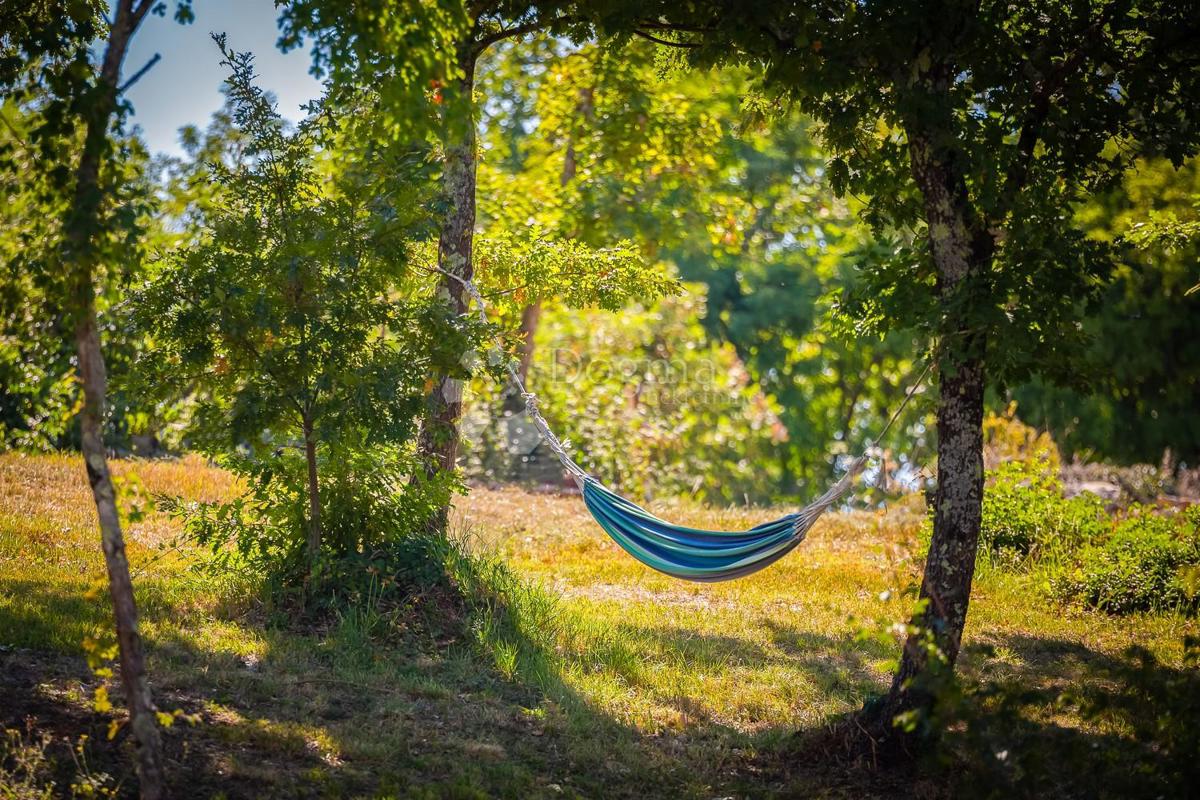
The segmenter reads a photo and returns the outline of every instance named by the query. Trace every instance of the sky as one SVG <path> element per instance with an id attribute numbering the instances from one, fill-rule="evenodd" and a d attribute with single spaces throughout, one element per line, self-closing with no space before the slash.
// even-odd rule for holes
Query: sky
<path id="1" fill-rule="evenodd" d="M 293 122 L 304 116 L 300 106 L 320 95 L 321 86 L 308 72 L 310 61 L 306 48 L 282 54 L 275 45 L 278 34 L 273 0 L 197 0 L 193 4 L 195 22 L 182 26 L 172 19 L 173 3 L 168 3 L 167 17 L 148 16 L 135 36 L 122 73 L 128 80 L 158 52 L 162 58 L 125 93 L 135 110 L 129 122 L 138 126 L 151 151 L 180 155 L 178 129 L 192 123 L 204 129 L 213 113 L 224 103 L 221 88 L 226 72 L 219 64 L 220 55 L 209 34 L 226 32 L 231 49 L 254 52 L 259 85 L 277 96 L 280 114 Z"/>

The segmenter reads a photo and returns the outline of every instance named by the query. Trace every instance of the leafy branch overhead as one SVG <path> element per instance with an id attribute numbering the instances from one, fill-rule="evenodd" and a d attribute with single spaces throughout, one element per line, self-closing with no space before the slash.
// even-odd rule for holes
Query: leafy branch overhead
<path id="1" fill-rule="evenodd" d="M 679 293 L 679 284 L 661 269 L 647 268 L 642 255 L 631 242 L 623 242 L 609 248 L 593 248 L 575 240 L 558 240 L 540 237 L 530 239 L 502 233 L 493 237 L 479 237 L 476 241 L 476 263 L 485 291 L 492 289 L 519 306 L 556 298 L 571 308 L 596 307 L 617 311 L 632 302 L 651 302 L 666 295 Z"/>
<path id="2" fill-rule="evenodd" d="M 1146 222 L 1135 224 L 1125 236 L 1125 240 L 1134 245 L 1144 249 L 1153 246 L 1157 246 L 1172 254 L 1200 241 L 1200 221 L 1181 221 L 1171 212 L 1160 214 L 1152 214 L 1151 219 Z M 1191 295 L 1200 291 L 1200 282 L 1187 289 L 1185 295 Z"/>

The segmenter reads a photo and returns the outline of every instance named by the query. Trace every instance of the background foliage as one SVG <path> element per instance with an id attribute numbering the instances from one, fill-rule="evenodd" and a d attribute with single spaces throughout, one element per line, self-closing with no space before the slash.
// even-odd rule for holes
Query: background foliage
<path id="1" fill-rule="evenodd" d="M 870 232 L 856 217 L 879 221 L 912 205 L 902 193 L 885 202 L 878 186 L 853 183 L 867 173 L 816 139 L 827 132 L 801 114 L 746 100 L 752 86 L 745 67 L 682 71 L 642 39 L 614 48 L 546 36 L 494 46 L 478 68 L 480 146 L 478 268 L 509 354 L 520 359 L 526 336 L 532 335 L 531 388 L 543 395 L 546 410 L 612 479 L 646 494 L 684 492 L 744 502 L 791 498 L 837 473 L 841 454 L 855 451 L 878 429 L 921 368 L 921 342 L 911 334 L 876 334 L 871 313 L 914 313 L 921 299 L 880 290 L 877 279 L 914 263 L 921 240 L 887 224 Z M 1088 271 L 1090 305 L 1073 340 L 1071 369 L 1022 379 L 1022 366 L 995 384 L 990 401 L 997 411 L 1015 398 L 1019 417 L 1052 433 L 1065 458 L 1161 462 L 1189 467 L 1197 458 L 1196 301 L 1196 166 L 1151 159 L 1077 203 L 1063 195 L 1083 238 L 1053 245 L 1106 258 L 1112 272 Z M 155 277 L 177 247 L 199 245 L 219 199 L 212 178 L 248 160 L 246 136 L 225 109 L 203 130 L 187 129 L 183 158 L 152 159 L 133 137 L 117 138 L 120 165 L 105 212 L 111 221 L 100 314 L 114 387 L 108 439 L 117 449 L 156 452 L 199 441 L 193 386 L 147 396 L 131 381 L 137 364 L 152 365 L 158 356 L 131 318 L 130 290 Z M 0 437 L 9 447 L 71 447 L 76 394 L 63 341 L 52 246 L 63 197 L 52 175 L 34 169 L 39 153 L 69 146 L 69 132 L 45 138 L 44 114 L 55 112 L 33 84 L 4 104 L 0 141 L 6 161 L 0 355 Z M 430 47 L 417 70 L 384 86 L 359 85 L 354 53 L 333 48 L 326 4 L 293 4 L 285 15 L 285 46 L 313 45 L 318 67 L 335 79 L 338 132 L 327 137 L 323 173 L 364 181 L 369 167 L 434 183 L 440 106 L 454 99 L 429 83 L 454 77 L 448 47 Z M 573 386 L 553 385 L 555 352 L 580 350 L 586 332 L 589 363 L 654 353 L 709 360 L 717 377 L 700 394 L 721 399 L 702 407 L 689 405 L 699 386 L 675 393 L 669 407 L 637 406 L 643 421 L 659 411 L 674 423 L 638 424 L 626 398 L 644 392 L 642 378 Z M 510 391 L 483 379 L 475 385 L 476 449 L 490 475 L 516 475 L 496 424 L 516 408 Z M 885 440 L 891 475 L 912 486 L 933 452 L 926 406 L 918 402 Z M 1045 315 L 1018 297 L 1019 287 L 994 287 L 1006 295 L 1005 329 L 1048 330 Z M 878 158 L 892 158 L 894 130 L 857 131 Z M 447 4 L 426 9 L 450 42 L 464 23 Z M 756 466 L 756 478 L 703 477 L 716 461 Z M 408 242 L 415 269 L 429 266 L 428 230 Z M 1034 226 L 1020 235 L 1024 264 L 1043 245 Z M 422 213 L 437 214 L 432 191 L 410 197 Z M 591 305 L 610 311 L 573 317 L 565 308 Z M 684 418 L 692 435 L 675 438 L 647 431 L 674 431 Z M 654 305 L 654 296 L 681 291 L 690 296 Z M 412 34 L 381 28 L 372 35 L 387 38 Z M 1011 19 L 1012 32 L 1035 22 Z"/>

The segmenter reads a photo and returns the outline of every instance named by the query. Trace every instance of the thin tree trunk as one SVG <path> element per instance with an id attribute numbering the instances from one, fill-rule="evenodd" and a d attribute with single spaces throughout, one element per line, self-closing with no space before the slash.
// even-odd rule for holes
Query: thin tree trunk
<path id="1" fill-rule="evenodd" d="M 307 554 L 310 571 L 318 562 L 320 555 L 322 535 L 321 518 L 321 505 L 319 489 L 316 443 L 312 419 L 306 415 L 302 421 L 307 467 L 308 497 L 309 503 L 309 518 L 307 544 Z"/>
<path id="2" fill-rule="evenodd" d="M 519 332 L 520 344 L 519 359 L 517 367 L 518 374 L 522 383 L 528 385 L 528 378 L 535 350 L 535 338 L 542 311 L 541 301 L 536 301 L 523 308 Z M 506 384 L 503 390 L 502 411 L 512 414 L 520 413 L 525 407 L 525 401 L 516 386 Z"/>
<path id="3" fill-rule="evenodd" d="M 932 254 L 937 269 L 939 294 L 948 313 L 943 329 L 938 411 L 938 473 L 934 525 L 919 596 L 925 605 L 912 621 L 918 632 L 907 639 L 900 664 L 884 707 L 886 724 L 899 712 L 928 708 L 933 700 L 931 680 L 942 669 L 953 669 L 961 646 L 976 559 L 981 518 L 983 482 L 982 425 L 985 374 L 982 354 L 985 342 L 981 334 L 971 332 L 963 307 L 968 282 L 983 270 L 991 256 L 992 241 L 974 225 L 964 183 L 954 168 L 952 153 L 934 150 L 928 139 L 909 131 L 913 175 L 922 191 Z M 929 650 L 923 645 L 922 631 L 930 631 L 942 657 L 932 664 Z"/>
<path id="4" fill-rule="evenodd" d="M 115 494 L 103 441 L 107 380 L 95 309 L 94 272 L 98 256 L 95 238 L 99 234 L 101 203 L 100 171 L 108 141 L 108 130 L 116 105 L 119 77 L 130 39 L 149 9 L 151 0 L 143 0 L 135 9 L 131 0 L 122 0 L 117 7 L 99 76 L 101 91 L 85 113 L 86 127 L 83 148 L 76 170 L 73 200 L 64 224 L 63 264 L 70 277 L 71 293 L 69 301 L 78 359 L 78 374 L 84 397 L 80 413 L 81 449 L 97 512 L 119 647 L 120 674 L 130 716 L 130 726 L 137 745 L 137 769 L 142 800 L 157 800 L 164 796 L 164 775 L 161 752 L 161 740 L 146 672 L 143 648 L 138 629 L 138 617 Z"/>
<path id="5" fill-rule="evenodd" d="M 535 350 L 535 338 L 542 311 L 542 305 L 539 300 L 528 305 L 523 309 L 520 327 L 521 343 L 520 359 L 518 369 L 522 382 L 527 382 Z"/>
<path id="6" fill-rule="evenodd" d="M 75 332 L 84 403 L 80 413 L 82 454 L 97 510 L 118 642 L 122 683 L 130 715 L 130 724 L 137 746 L 140 793 L 143 800 L 156 800 L 164 795 L 164 776 L 161 755 L 161 743 L 152 697 L 146 672 L 143 648 L 138 629 L 138 615 L 114 491 L 102 436 L 106 388 L 106 374 L 94 311 L 88 307 Z"/>
<path id="7" fill-rule="evenodd" d="M 460 63 L 465 73 L 459 83 L 451 112 L 457 117 L 450 126 L 452 139 L 446 146 L 443 189 L 450 206 L 439 234 L 438 266 L 444 272 L 464 280 L 473 278 L 473 239 L 476 211 L 475 197 L 476 181 L 476 141 L 472 93 L 474 80 L 475 53 L 473 48 L 464 48 Z M 419 440 L 419 447 L 429 475 L 456 469 L 459 441 L 457 424 L 462 412 L 462 381 L 449 376 L 438 376 L 432 392 L 427 401 L 427 409 Z M 460 281 L 443 274 L 440 280 L 439 293 L 453 313 L 462 315 L 468 310 L 469 299 Z M 447 523 L 449 508 L 441 508 L 430 524 L 443 531 Z"/>

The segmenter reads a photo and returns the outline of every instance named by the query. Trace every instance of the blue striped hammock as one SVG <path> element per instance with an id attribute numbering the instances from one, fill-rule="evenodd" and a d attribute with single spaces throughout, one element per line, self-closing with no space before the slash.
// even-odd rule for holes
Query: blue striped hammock
<path id="1" fill-rule="evenodd" d="M 596 521 L 620 547 L 645 565 L 677 578 L 699 582 L 717 582 L 744 577 L 767 567 L 786 555 L 801 543 L 819 516 L 843 495 L 866 459 L 859 457 L 846 474 L 826 493 L 800 511 L 760 525 L 743 532 L 712 531 L 676 525 L 660 519 L 639 506 L 611 491 L 589 474 L 579 481 L 586 506 Z"/>
<path id="2" fill-rule="evenodd" d="M 645 565 L 676 578 L 698 582 L 718 582 L 743 577 L 770 566 L 800 544 L 818 518 L 844 495 L 865 464 L 867 456 L 863 455 L 854 460 L 844 475 L 822 495 L 797 512 L 740 532 L 713 531 L 676 525 L 661 519 L 609 489 L 575 463 L 539 411 L 536 396 L 526 391 L 518 373 L 510 367 L 510 379 L 521 392 L 528 413 L 545 442 L 580 488 L 586 507 L 596 521 L 619 546 Z"/>

